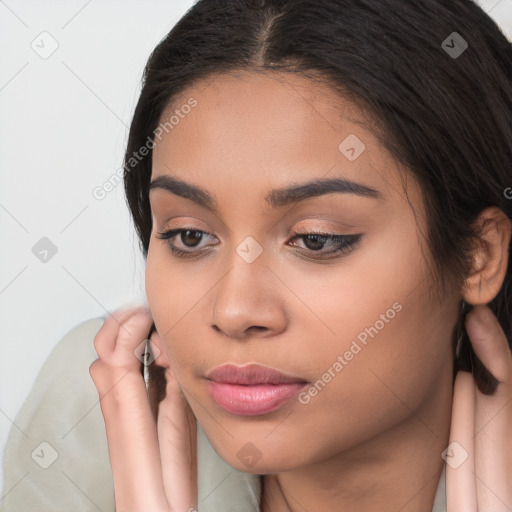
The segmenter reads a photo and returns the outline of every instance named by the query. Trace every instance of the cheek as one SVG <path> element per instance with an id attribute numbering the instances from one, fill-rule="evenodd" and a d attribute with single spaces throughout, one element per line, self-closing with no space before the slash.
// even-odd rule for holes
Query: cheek
<path id="1" fill-rule="evenodd" d="M 147 299 L 155 324 L 157 330 L 162 340 L 169 362 L 176 362 L 176 355 L 173 353 L 174 347 L 169 341 L 172 337 L 173 333 L 173 326 L 177 320 L 176 313 L 179 308 L 180 300 L 182 293 L 182 286 L 172 278 L 176 273 L 171 272 L 169 265 L 162 250 L 155 248 L 154 242 L 151 242 L 149 247 L 145 273 L 145 286 Z"/>
<path id="2" fill-rule="evenodd" d="M 457 317 L 457 300 L 451 300 L 445 304 L 436 303 L 431 292 L 430 274 L 421 250 L 414 237 L 407 239 L 402 235 L 388 235 L 374 242 L 371 247 L 347 260 L 334 279 L 324 280 L 326 287 L 312 287 L 314 279 L 302 280 L 303 285 L 293 290 L 318 315 L 295 315 L 301 325 L 298 329 L 310 334 L 304 338 L 303 352 L 309 354 L 308 363 L 316 373 L 315 378 L 320 380 L 318 391 L 324 398 L 316 399 L 319 404 L 325 400 L 340 408 L 340 414 L 345 410 L 358 410 L 362 413 L 380 410 L 382 415 L 400 405 L 399 397 L 412 406 L 419 403 L 435 384 L 435 380 L 449 369 L 450 363 L 452 328 Z M 321 342 L 315 343 L 315 330 L 322 333 Z"/>
<path id="3" fill-rule="evenodd" d="M 158 253 L 154 248 L 154 243 L 152 240 L 149 245 L 145 273 L 145 287 L 147 300 L 158 331 L 161 331 L 158 326 L 163 326 L 163 313 L 166 309 L 162 306 L 168 298 L 163 284 L 167 277 L 165 271 L 165 267 L 162 263 L 162 259 Z"/>
<path id="4" fill-rule="evenodd" d="M 428 270 L 420 248 L 413 237 L 405 238 L 408 232 L 403 225 L 401 230 L 383 230 L 368 237 L 368 241 L 352 254 L 341 260 L 336 269 L 311 266 L 306 273 L 303 269 L 291 270 L 281 269 L 286 277 L 286 282 L 293 283 L 294 294 L 301 299 L 301 303 L 296 301 L 294 313 L 295 322 L 301 325 L 301 330 L 309 334 L 308 338 L 313 341 L 315 330 L 323 340 L 314 349 L 331 355 L 343 353 L 350 350 L 351 342 L 356 339 L 363 348 L 370 345 L 370 340 L 383 338 L 395 330 L 393 336 L 399 344 L 405 338 L 398 333 L 407 331 L 402 319 L 409 316 L 415 317 L 413 325 L 421 311 L 434 305 L 425 298 L 425 291 L 428 285 Z M 414 338 L 413 333 L 409 331 L 405 337 Z M 310 312 L 305 311 L 304 304 L 309 306 Z M 414 349 L 409 342 L 410 350 Z"/>
<path id="5" fill-rule="evenodd" d="M 199 321 L 204 322 L 204 316 L 200 313 L 201 298 L 212 286 L 209 278 L 201 289 L 200 282 L 191 283 L 192 279 L 187 270 L 173 264 L 164 245 L 158 247 L 158 240 L 150 243 L 145 270 L 145 285 L 147 300 L 158 332 L 161 338 L 168 359 L 179 381 L 184 368 L 195 365 L 197 357 L 197 344 L 193 339 L 194 333 L 199 331 Z"/>
<path id="6" fill-rule="evenodd" d="M 422 404 L 428 396 L 450 389 L 451 368 L 453 363 L 452 352 L 452 330 L 457 317 L 457 300 L 442 304 L 436 303 L 431 297 L 428 273 L 410 273 L 409 277 L 388 281 L 383 274 L 380 281 L 372 283 L 368 278 L 356 294 L 351 294 L 350 300 L 346 300 L 338 293 L 340 308 L 336 316 L 331 310 L 332 326 L 337 335 L 326 337 L 310 351 L 312 365 L 317 369 L 318 397 L 311 399 L 308 413 L 317 427 L 316 417 L 337 417 L 341 423 L 352 424 L 351 420 L 347 419 L 347 411 L 358 418 L 359 432 L 348 429 L 344 434 L 351 436 L 370 435 L 403 419 Z"/>
<path id="7" fill-rule="evenodd" d="M 293 447 L 289 440 L 308 432 L 315 432 L 312 450 L 318 458 L 327 457 L 335 450 L 343 450 L 388 429 L 410 417 L 411 411 L 417 411 L 422 420 L 429 424 L 435 411 L 422 410 L 422 405 L 429 397 L 436 396 L 440 399 L 450 390 L 451 367 L 450 350 L 450 311 L 442 311 L 425 298 L 427 290 L 425 284 L 408 297 L 402 294 L 390 292 L 384 306 L 374 297 L 365 303 L 355 304 L 344 303 L 345 310 L 337 315 L 336 336 L 325 336 L 317 343 L 310 340 L 302 348 L 306 368 L 310 370 L 311 384 L 302 395 L 297 411 L 297 432 L 286 421 L 272 441 L 286 447 L 290 443 L 288 456 L 293 457 Z M 399 297 L 398 301 L 392 302 L 393 297 Z M 425 428 L 426 437 L 431 434 Z"/>

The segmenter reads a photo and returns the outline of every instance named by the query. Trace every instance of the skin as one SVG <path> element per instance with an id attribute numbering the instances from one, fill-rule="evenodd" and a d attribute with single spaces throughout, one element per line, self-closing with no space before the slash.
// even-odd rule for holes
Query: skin
<path id="1" fill-rule="evenodd" d="M 409 174 L 405 184 L 416 218 L 405 196 L 398 165 L 373 136 L 361 112 L 323 86 L 295 76 L 245 74 L 241 76 L 220 76 L 186 90 L 180 102 L 193 95 L 199 104 L 154 146 L 152 179 L 169 175 L 207 189 L 217 200 L 218 213 L 157 187 L 150 191 L 153 227 L 146 268 L 146 291 L 150 311 L 133 313 L 131 335 L 122 333 L 123 322 L 108 319 L 95 340 L 99 359 L 90 369 L 101 395 L 116 486 L 116 504 L 120 510 L 133 510 L 138 496 L 152 497 L 155 510 L 186 510 L 197 505 L 194 457 L 194 417 L 200 422 L 214 448 L 229 464 L 241 471 L 264 475 L 261 510 L 276 512 L 329 509 L 430 512 L 444 461 L 440 455 L 452 439 L 462 439 L 459 428 L 451 423 L 453 368 L 451 336 L 462 297 L 474 304 L 486 304 L 503 282 L 511 226 L 495 211 L 488 216 L 497 228 L 488 232 L 496 250 L 478 261 L 480 265 L 461 289 L 454 289 L 439 298 L 430 270 L 425 233 L 425 214 L 420 188 Z M 403 307 L 307 405 L 294 399 L 270 414 L 252 417 L 231 415 L 219 407 L 209 395 L 204 373 L 225 362 L 258 362 L 314 383 L 347 351 L 358 334 L 374 324 L 397 302 Z M 128 355 L 149 330 L 153 317 L 158 333 L 153 339 L 162 352 L 156 363 L 167 368 L 168 391 L 155 429 L 135 362 L 129 363 Z M 269 190 L 307 181 L 335 177 L 355 181 L 379 191 L 379 198 L 333 193 L 275 209 L 264 199 Z M 479 310 L 475 308 L 472 332 L 478 340 L 484 363 L 496 365 L 496 358 L 510 352 L 492 314 L 478 328 Z M 344 255 L 321 259 L 304 238 L 296 237 L 296 233 L 363 234 L 360 243 Z M 509 359 L 497 369 L 503 378 L 494 439 L 506 439 L 503 418 L 508 421 L 512 364 Z M 202 231 L 211 235 L 185 245 L 179 234 L 173 241 L 176 247 L 195 252 L 195 258 L 179 258 L 170 252 L 168 241 L 158 238 L 158 232 L 177 228 Z M 356 134 L 367 149 L 351 163 L 337 147 L 350 134 Z M 250 235 L 264 250 L 251 264 L 242 259 L 235 249 Z M 262 457 L 249 469 L 236 454 L 250 440 Z M 134 467 L 146 468 L 147 486 L 138 483 Z M 468 384 L 461 385 L 462 406 L 468 411 Z M 126 443 L 136 427 L 140 444 Z M 456 511 L 460 493 L 447 496 Z M 501 444 L 494 452 L 511 453 L 510 445 Z M 484 400 L 476 406 L 481 412 L 490 404 Z M 328 239 L 323 252 L 336 248 Z M 505 502 L 506 483 L 498 489 Z M 502 469 L 511 460 L 501 457 Z M 487 463 L 486 482 L 492 482 Z M 117 400 L 107 390 L 116 389 Z"/>
<path id="2" fill-rule="evenodd" d="M 425 257 L 426 244 L 405 197 L 396 163 L 368 130 L 350 120 L 361 118 L 350 104 L 337 111 L 332 108 L 340 100 L 325 88 L 287 76 L 246 75 L 241 77 L 223 76 L 188 90 L 186 96 L 197 98 L 198 106 L 154 147 L 152 179 L 170 174 L 206 189 L 218 199 L 219 215 L 165 190 L 152 189 L 150 195 L 154 226 L 147 259 L 146 280 L 147 298 L 168 359 L 189 403 L 215 449 L 230 465 L 242 471 L 249 470 L 236 454 L 250 440 L 263 455 L 249 472 L 272 474 L 264 479 L 264 501 L 268 510 L 336 509 L 342 502 L 347 510 L 381 510 L 384 502 L 390 510 L 430 511 L 442 466 L 441 452 L 447 446 L 450 420 L 452 365 L 450 334 L 456 320 L 458 295 L 455 291 L 442 302 L 432 301 L 433 284 Z M 306 406 L 294 400 L 272 414 L 250 418 L 230 415 L 210 398 L 204 373 L 225 362 L 258 362 L 315 383 L 366 327 L 371 326 L 397 301 L 404 309 Z M 268 190 L 326 177 L 345 178 L 378 190 L 380 199 L 344 194 L 329 194 L 274 210 L 264 199 Z M 364 234 L 359 246 L 342 257 L 321 260 L 300 238 L 288 243 L 298 229 L 339 234 Z M 187 226 L 216 236 L 199 242 L 204 256 L 186 260 L 175 257 L 156 233 Z M 236 247 L 249 235 L 263 246 L 262 255 L 250 265 L 236 253 Z M 351 133 L 365 143 L 366 151 L 354 162 L 350 162 L 337 147 Z M 406 189 L 422 223 L 424 218 L 419 187 L 409 177 Z M 178 238 L 175 245 L 190 251 Z M 210 245 L 210 254 L 205 256 L 204 245 Z"/>

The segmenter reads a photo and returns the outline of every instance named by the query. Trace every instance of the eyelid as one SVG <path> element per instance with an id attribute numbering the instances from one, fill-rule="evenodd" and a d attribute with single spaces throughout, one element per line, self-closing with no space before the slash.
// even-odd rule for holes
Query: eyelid
<path id="1" fill-rule="evenodd" d="M 331 259 L 338 259 L 352 252 L 356 249 L 364 235 L 363 233 L 351 234 L 346 234 L 334 233 L 316 230 L 310 230 L 303 232 L 295 231 L 292 236 L 288 240 L 288 245 L 296 239 L 305 238 L 309 236 L 316 236 L 323 238 L 332 242 L 336 248 L 333 250 L 316 250 L 300 247 L 292 243 L 291 246 L 299 249 L 298 254 L 307 257 L 309 261 L 327 261 Z M 200 244 L 205 236 L 217 238 L 209 232 L 191 227 L 180 227 L 159 232 L 157 237 L 166 242 L 171 252 L 175 257 L 192 259 L 201 257 L 206 254 L 211 254 L 212 251 L 208 249 L 208 246 L 197 249 L 197 245 L 188 249 L 176 248 L 172 240 L 180 236 L 183 232 L 192 231 L 200 234 Z"/>
<path id="2" fill-rule="evenodd" d="M 333 237 L 351 236 L 354 234 L 344 232 L 342 233 L 327 229 L 307 227 L 293 230 L 290 236 L 292 238 L 299 236 L 316 235 L 320 236 Z M 199 232 L 211 238 L 218 238 L 210 232 L 195 226 L 180 225 L 176 227 L 166 227 L 156 233 L 163 235 L 170 232 L 176 232 L 187 231 L 187 230 Z"/>

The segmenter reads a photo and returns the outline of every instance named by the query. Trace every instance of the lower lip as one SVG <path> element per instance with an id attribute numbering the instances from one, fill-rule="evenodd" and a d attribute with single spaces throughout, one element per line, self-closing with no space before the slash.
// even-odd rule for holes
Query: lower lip
<path id="1" fill-rule="evenodd" d="M 245 416 L 251 416 L 269 413 L 277 409 L 299 393 L 306 383 L 285 383 L 277 385 L 268 384 L 254 385 L 239 385 L 215 382 L 209 380 L 208 383 L 209 390 L 215 402 L 226 411 L 233 414 Z"/>

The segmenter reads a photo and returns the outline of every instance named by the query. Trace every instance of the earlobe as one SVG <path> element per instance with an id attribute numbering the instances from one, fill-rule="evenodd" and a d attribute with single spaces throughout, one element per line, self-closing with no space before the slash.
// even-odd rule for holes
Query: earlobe
<path id="1" fill-rule="evenodd" d="M 509 255 L 509 249 L 512 232 L 512 226 L 511 222 L 503 211 L 496 207 L 489 207 L 481 213 L 477 221 L 480 230 L 482 242 L 478 243 L 472 254 L 473 264 L 470 273 L 463 284 L 462 297 L 468 303 L 474 305 L 485 305 L 492 301 L 497 295 L 503 284 L 507 270 Z"/>

